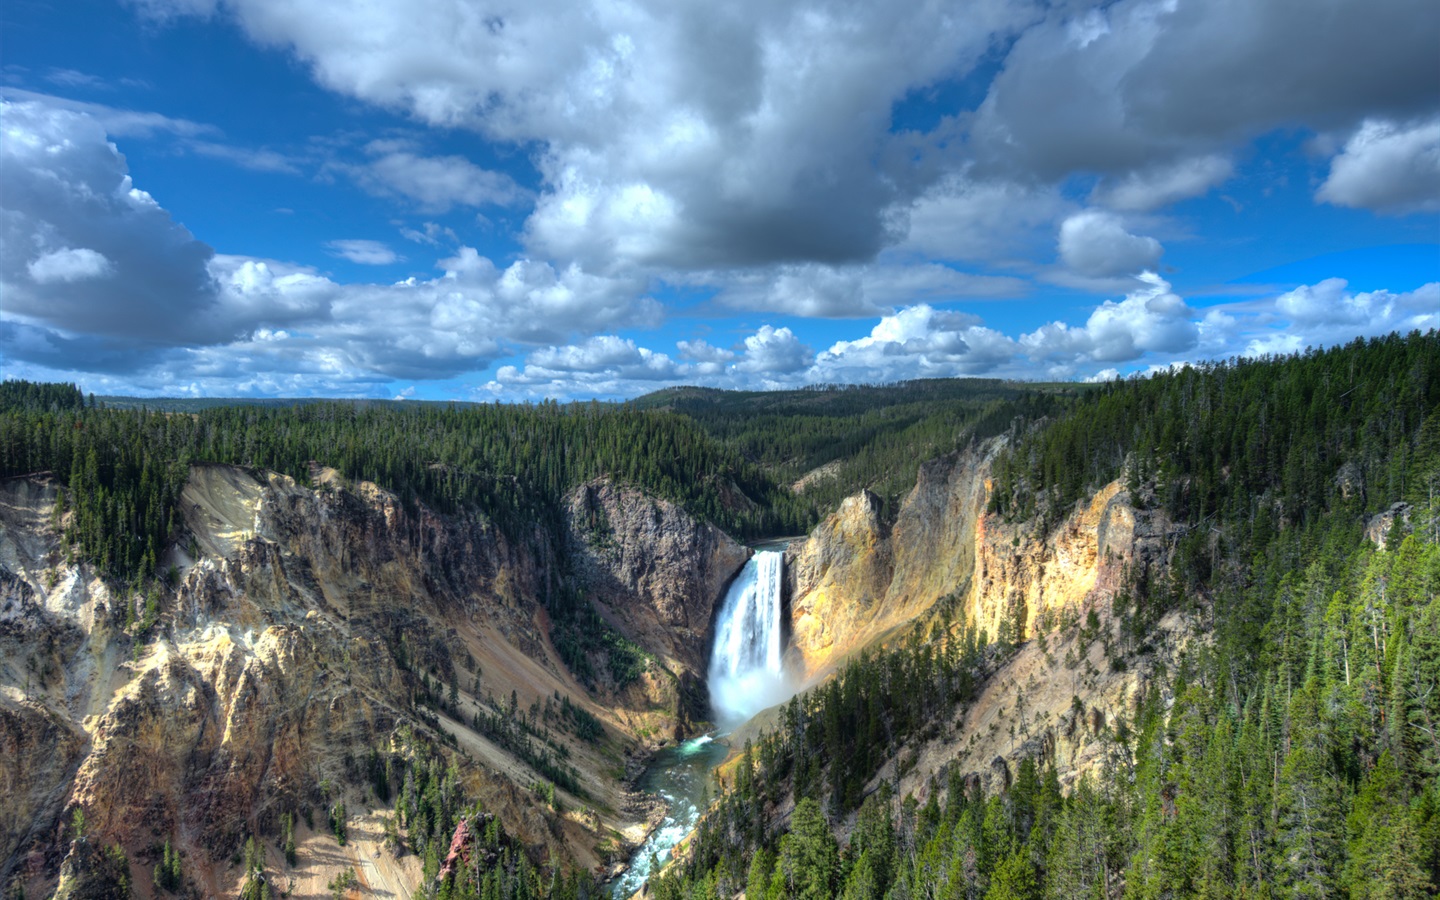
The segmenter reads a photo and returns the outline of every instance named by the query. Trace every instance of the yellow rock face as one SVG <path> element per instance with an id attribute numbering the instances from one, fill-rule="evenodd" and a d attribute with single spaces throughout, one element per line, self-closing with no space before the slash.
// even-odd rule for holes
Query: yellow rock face
<path id="1" fill-rule="evenodd" d="M 792 544 L 787 554 L 787 579 L 791 602 L 793 666 L 807 678 L 819 677 L 852 652 L 868 645 L 926 613 L 941 598 L 968 589 L 976 551 L 976 525 L 988 498 L 984 481 L 999 443 L 994 442 L 922 465 L 915 487 L 902 503 L 892 528 L 880 521 L 880 499 L 866 492 L 846 499 L 805 541 Z"/>
<path id="2" fill-rule="evenodd" d="M 792 545 L 786 556 L 793 628 L 791 664 L 809 679 L 823 675 L 850 654 L 927 615 L 942 598 L 959 604 L 970 623 L 995 638 L 1006 618 L 1032 628 L 1037 622 L 1069 613 L 1080 615 L 1118 589 L 1126 567 L 1134 564 L 1137 552 L 1155 554 L 1152 538 L 1167 527 L 1149 514 L 1137 530 L 1137 516 L 1119 482 L 1108 484 L 1047 533 L 1039 534 L 1032 522 L 1007 523 L 985 512 L 990 490 L 990 466 L 1001 444 L 997 441 L 925 464 L 889 529 L 881 520 L 879 499 L 868 492 L 850 497 L 805 540 Z"/>

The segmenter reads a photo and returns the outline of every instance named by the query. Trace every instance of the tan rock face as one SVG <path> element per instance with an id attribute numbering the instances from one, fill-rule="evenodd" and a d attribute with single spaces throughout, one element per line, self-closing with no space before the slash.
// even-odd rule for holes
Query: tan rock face
<path id="1" fill-rule="evenodd" d="M 537 531 L 513 541 L 480 517 L 439 515 L 365 483 L 349 487 L 332 472 L 317 472 L 315 490 L 278 475 L 223 466 L 196 466 L 181 498 L 186 530 L 165 560 L 181 577 L 160 599 L 160 618 L 143 640 L 124 630 L 125 608 L 144 608 L 143 598 L 113 595 L 85 564 L 65 560 L 52 516 L 55 486 L 22 478 L 0 482 L 0 797 L 0 885 L 19 873 L 34 891 L 50 891 L 71 846 L 65 825 L 74 807 L 84 808 L 95 843 L 120 843 L 129 852 L 137 889 L 146 894 L 152 849 L 168 838 L 183 850 L 196 882 L 226 893 L 235 887 L 226 859 L 247 833 L 274 834 L 281 812 L 326 808 L 321 783 L 365 803 L 364 758 L 402 723 L 442 744 L 454 734 L 469 756 L 455 756 L 466 782 L 518 839 L 587 864 L 602 831 L 632 827 L 613 763 L 637 742 L 635 723 L 677 723 L 678 681 L 703 670 L 711 610 L 749 551 L 675 507 L 606 485 L 588 487 L 583 497 L 611 522 L 614 547 L 589 550 L 580 562 L 596 599 L 632 640 L 670 665 L 672 675 L 634 696 L 596 698 L 575 682 L 550 644 L 543 598 L 573 566 L 564 565 L 569 546 Z M 541 808 L 528 786 L 540 776 L 465 723 L 442 715 L 433 730 L 413 706 L 422 675 L 439 686 L 457 682 L 461 718 L 466 719 L 492 695 L 507 703 L 513 690 L 522 708 L 560 692 L 611 726 L 601 747 L 557 732 L 601 812 L 562 818 Z"/>
<path id="2" fill-rule="evenodd" d="M 1164 524 L 1152 521 L 1153 516 L 1135 511 L 1118 481 L 1104 487 L 1047 534 L 1038 534 L 1032 523 L 1005 524 L 998 516 L 983 516 L 976 531 L 976 566 L 968 603 L 969 619 L 994 638 L 1006 616 L 1024 623 L 1028 634 L 1046 613 L 1055 617 L 1067 612 L 1079 618 L 1101 597 L 1107 600 L 1121 586 L 1123 574 L 1138 556 L 1154 555 L 1159 547 L 1151 538 L 1164 530 Z"/>
<path id="3" fill-rule="evenodd" d="M 795 542 L 787 553 L 794 663 L 810 678 L 824 672 L 848 655 L 926 614 L 943 598 L 961 605 L 969 621 L 994 639 L 1006 619 L 1030 629 L 1044 618 L 1057 619 L 1062 613 L 1081 614 L 1119 589 L 1126 568 L 1161 557 L 1168 524 L 1151 512 L 1136 512 L 1118 481 L 1104 487 L 1047 533 L 1040 533 L 1033 522 L 1008 523 L 987 512 L 990 465 L 1002 444 L 996 441 L 922 465 L 915 488 L 905 498 L 890 529 L 880 520 L 878 499 L 867 492 L 850 497 L 803 542 Z"/>
<path id="4" fill-rule="evenodd" d="M 819 671 L 834 655 L 855 647 L 884 623 L 883 606 L 894 573 L 889 535 L 880 518 L 880 499 L 867 491 L 845 499 L 837 512 L 823 521 L 798 549 L 793 544 L 786 554 L 786 578 L 791 598 L 791 649 L 799 654 L 806 676 Z"/>
<path id="5" fill-rule="evenodd" d="M 954 766 L 992 792 L 1004 786 L 1021 757 L 1038 757 L 1055 763 L 1065 785 L 1102 766 L 1113 748 L 1104 725 L 1119 715 L 1131 715 L 1161 665 L 1174 666 L 1177 653 L 1191 638 L 1189 627 L 1177 613 L 1166 617 L 1149 637 L 1150 655 L 1118 667 L 1105 654 L 1106 643 L 1118 640 L 1111 602 L 1129 573 L 1146 566 L 1157 572 L 1167 565 L 1171 525 L 1160 512 L 1136 509 L 1119 481 L 1103 487 L 1047 532 L 1030 522 L 1009 523 L 987 513 L 990 465 L 1000 444 L 994 443 L 925 464 L 888 531 L 879 516 L 879 499 L 867 494 L 852 496 L 804 541 L 793 544 L 787 556 L 793 626 L 792 663 L 812 679 L 822 677 L 858 649 L 904 632 L 944 600 L 962 610 L 967 622 L 994 639 L 1005 624 L 1021 627 L 1025 643 L 986 680 L 977 698 L 954 721 L 938 723 L 918 745 L 899 748 L 877 779 L 893 780 L 900 771 L 900 791 L 926 797 L 932 780 Z M 1080 627 L 1091 610 L 1097 614 L 1094 630 Z"/>
<path id="6" fill-rule="evenodd" d="M 927 463 L 921 467 L 916 486 L 902 503 L 892 528 L 881 522 L 879 498 L 867 492 L 850 497 L 803 542 L 793 543 L 787 553 L 787 584 L 791 599 L 792 663 L 808 677 L 814 677 L 842 659 L 930 609 L 942 597 L 968 589 L 976 551 L 976 523 L 988 499 L 984 480 L 999 443 L 993 442 Z"/>

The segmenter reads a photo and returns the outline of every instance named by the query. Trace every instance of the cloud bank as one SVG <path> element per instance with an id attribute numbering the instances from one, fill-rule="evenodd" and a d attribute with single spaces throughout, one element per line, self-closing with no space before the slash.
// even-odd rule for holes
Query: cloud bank
<path id="1" fill-rule="evenodd" d="M 1167 217 L 1177 206 L 1245 181 L 1257 138 L 1291 133 L 1314 138 L 1314 203 L 1393 218 L 1440 212 L 1440 103 L 1433 76 L 1440 7 L 1427 0 L 1121 0 L 1101 6 L 1009 0 L 856 4 L 832 0 L 743 1 L 723 8 L 654 0 L 478 6 L 463 0 L 376 0 L 339 15 L 321 0 L 130 0 L 156 28 L 194 17 L 286 55 L 348 104 L 392 110 L 412 125 L 300 152 L 238 148 L 205 123 L 6 89 L 0 199 L 0 344 L 13 371 L 88 372 L 141 388 L 271 392 L 369 391 L 392 380 L 484 379 L 483 396 L 622 394 L 687 379 L 745 387 L 945 375 L 1089 377 L 1206 354 L 1269 352 L 1433 322 L 1434 290 L 1359 293 L 1327 280 L 1264 298 L 1196 307 L 1170 285 L 1186 224 Z M 326 179 L 379 198 L 396 210 L 392 236 L 358 228 L 311 239 L 312 264 L 209 247 L 135 183 L 115 141 L 166 139 L 178 149 L 256 172 Z M 955 304 L 1021 298 L 1048 283 L 1088 296 L 1053 321 L 998 328 Z M 720 334 L 661 340 L 640 333 L 678 315 L 655 299 L 674 291 L 704 297 L 700 310 L 737 319 Z M 513 217 L 517 246 L 482 254 L 458 222 L 500 210 Z M 419 137 L 426 131 L 508 150 L 523 162 L 504 172 Z M 327 263 L 376 267 L 350 284 L 324 272 Z M 100 89 L 86 74 L 52 69 L 50 83 Z"/>
<path id="2" fill-rule="evenodd" d="M 324 87 L 435 127 L 471 129 L 496 142 L 532 148 L 542 185 L 523 229 L 529 254 L 598 271 L 714 272 L 808 264 L 836 267 L 869 262 L 888 247 L 922 247 L 942 259 L 987 258 L 1017 243 L 986 233 L 987 208 L 1008 197 L 1029 206 L 1019 214 L 1055 228 L 1069 213 L 1047 197 L 1048 188 L 1076 176 L 1100 177 L 1091 202 L 1114 212 L 1147 212 L 1205 194 L 1234 175 L 1234 153 L 1255 137 L 1281 128 L 1353 134 L 1318 197 L 1324 202 L 1396 212 L 1434 208 L 1434 35 L 1440 32 L 1440 7 L 1426 0 L 1210 0 L 1123 0 L 1102 6 L 983 0 L 958 5 L 912 0 L 878 6 L 823 0 L 702 5 L 651 0 L 625 4 L 542 2 L 484 10 L 459 0 L 369 3 L 341 17 L 320 0 L 138 0 L 137 9 L 160 22 L 195 15 L 234 25 L 256 42 L 294 55 Z M 423 211 L 525 201 L 514 183 L 458 157 L 429 157 L 379 145 L 352 173 L 368 189 L 407 199 Z M 998 58 L 1000 67 L 974 103 L 916 127 L 896 127 L 895 111 L 913 97 L 971 78 Z M 1152 265 L 1158 252 L 1142 238 L 1125 246 L 1112 228 L 1104 249 L 1077 245 L 1065 260 L 1077 272 L 1119 272 L 1121 262 Z M 865 302 L 819 299 L 819 315 L 860 313 Z"/>

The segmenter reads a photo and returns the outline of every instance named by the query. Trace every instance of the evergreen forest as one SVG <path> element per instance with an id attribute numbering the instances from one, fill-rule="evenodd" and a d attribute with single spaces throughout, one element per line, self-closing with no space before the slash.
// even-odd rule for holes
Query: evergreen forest
<path id="1" fill-rule="evenodd" d="M 88 399 L 74 385 L 0 384 L 0 477 L 49 471 L 61 486 L 67 552 L 90 559 L 113 580 L 143 591 L 164 581 L 158 562 L 178 536 L 176 504 L 191 464 L 220 463 L 271 469 L 308 484 L 317 465 L 380 484 L 409 503 L 486 519 L 517 539 L 558 526 L 563 496 L 602 475 L 673 501 L 740 538 L 804 533 L 856 489 L 875 490 L 891 515 L 924 460 L 1000 436 L 989 512 L 1047 531 L 1098 488 L 1120 478 L 1135 506 L 1162 511 L 1173 527 L 1164 566 L 1134 571 L 1110 608 L 1079 622 L 1013 622 L 989 636 L 948 603 L 892 642 L 871 649 L 783 708 L 774 727 L 747 743 L 678 861 L 648 886 L 659 900 L 819 900 L 1114 898 L 1424 898 L 1440 893 L 1440 332 L 1379 338 L 1283 357 L 1219 361 L 1089 387 L 958 380 L 756 394 L 678 388 L 622 404 L 455 405 L 322 402 L 175 407 Z M 1178 613 L 1191 637 L 1175 665 L 1157 667 L 1136 709 L 1103 723 L 1104 766 L 1063 790 L 1053 759 L 1022 760 L 1005 790 L 987 795 L 955 765 L 937 772 L 922 793 L 901 795 L 882 774 L 902 749 L 930 741 L 1027 642 L 1077 634 L 1103 642 L 1116 672 L 1146 661 L 1158 622 Z M 475 810 L 437 752 L 419 744 L 369 762 L 376 795 L 393 803 L 431 877 L 456 821 Z M 586 875 L 532 856 L 488 817 L 477 853 L 434 890 L 440 897 L 590 898 L 602 890 Z M 475 722 L 498 740 L 532 747 L 531 737 L 502 721 Z M 556 711 L 578 733 L 599 725 Z M 574 598 L 568 621 L 585 622 L 582 598 Z M 567 770 L 546 756 L 558 784 Z"/>
<path id="2" fill-rule="evenodd" d="M 1198 638 L 1176 666 L 1151 682 L 1137 711 L 1104 724 L 1105 766 L 1064 794 L 1050 760 L 1023 760 L 1008 788 L 987 797 L 956 768 L 935 774 L 923 803 L 875 777 L 894 751 L 956 716 L 1020 642 L 1042 638 L 1021 622 L 1006 640 L 991 640 L 951 614 L 917 626 L 902 644 L 853 661 L 831 681 L 789 702 L 778 725 L 745 751 L 691 843 L 690 853 L 653 885 L 659 898 L 763 897 L 928 898 L 1417 898 L 1434 896 L 1440 883 L 1440 397 L 1440 340 L 1433 334 L 1368 341 L 1282 359 L 1233 361 L 1107 385 L 1017 435 L 1000 461 L 992 508 L 1001 515 L 1055 520 L 1086 492 L 1121 476 L 1138 501 L 1158 505 L 1180 525 L 1168 571 L 1136 573 L 1115 603 L 1112 666 L 1123 667 L 1149 652 L 1144 636 L 1165 612 L 1182 610 Z"/>

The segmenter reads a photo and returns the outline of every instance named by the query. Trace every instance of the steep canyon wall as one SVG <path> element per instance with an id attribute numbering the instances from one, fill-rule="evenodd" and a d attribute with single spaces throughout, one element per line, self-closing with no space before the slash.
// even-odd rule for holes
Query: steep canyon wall
<path id="1" fill-rule="evenodd" d="M 1115 669 L 1107 657 L 1107 643 L 1117 627 L 1111 602 L 1136 570 L 1160 571 L 1168 564 L 1173 528 L 1161 511 L 1137 507 L 1119 481 L 1103 486 L 1047 529 L 1031 521 L 1008 522 L 986 511 L 991 487 L 990 470 L 1003 438 L 925 464 L 889 526 L 882 520 L 880 499 L 865 491 L 849 498 L 804 540 L 792 543 L 787 554 L 793 636 L 789 662 L 794 672 L 811 682 L 825 676 L 855 652 L 899 637 L 932 617 L 955 621 L 954 609 L 992 640 L 1003 633 L 1023 635 L 1019 648 L 988 675 L 977 700 L 915 747 L 901 748 L 882 777 L 905 773 L 905 785 L 923 795 L 933 774 L 955 764 L 992 787 L 999 786 L 1021 756 L 1043 756 L 1057 762 L 1066 783 L 1101 763 L 1103 725 L 1116 714 L 1132 708 L 1155 666 L 1171 661 L 1185 639 L 1185 623 L 1174 615 L 1161 622 L 1151 640 L 1155 652 L 1131 668 Z M 1082 627 L 1093 610 L 1098 624 L 1092 631 Z"/>
<path id="2" fill-rule="evenodd" d="M 274 834 L 281 811 L 323 806 L 338 791 L 365 798 L 360 760 L 404 726 L 449 744 L 469 786 L 518 838 L 533 846 L 553 846 L 583 865 L 596 864 L 595 845 L 610 829 L 631 833 L 641 826 L 617 776 L 616 758 L 636 748 L 642 734 L 669 735 L 696 717 L 695 683 L 703 683 L 708 621 L 747 550 L 676 507 L 600 481 L 576 490 L 566 507 L 603 509 L 610 541 L 598 549 L 578 517 L 568 517 L 563 533 L 506 535 L 479 516 L 449 516 L 408 504 L 371 483 L 348 484 L 334 472 L 316 469 L 309 488 L 280 475 L 225 466 L 196 466 L 181 496 L 184 531 L 164 565 L 173 565 L 174 585 L 147 593 L 109 585 L 63 547 L 56 485 L 40 477 L 0 481 L 0 796 L 0 884 L 17 874 L 37 889 L 50 890 L 68 848 L 70 813 L 82 808 L 95 841 L 118 843 L 131 854 L 137 891 L 145 896 L 155 847 L 168 838 L 181 848 L 207 892 L 231 893 L 239 876 L 225 861 L 247 833 Z M 508 700 L 513 690 L 521 708 L 559 694 L 601 719 L 608 732 L 599 744 L 558 736 L 592 796 L 588 804 L 571 799 L 567 816 L 549 811 L 527 788 L 538 776 L 520 759 L 468 727 L 470 713 Z M 563 587 L 591 595 L 616 631 L 647 654 L 641 678 L 626 687 L 578 684 L 551 645 L 546 599 Z M 458 687 L 456 716 L 418 714 L 415 701 L 422 682 Z"/>

